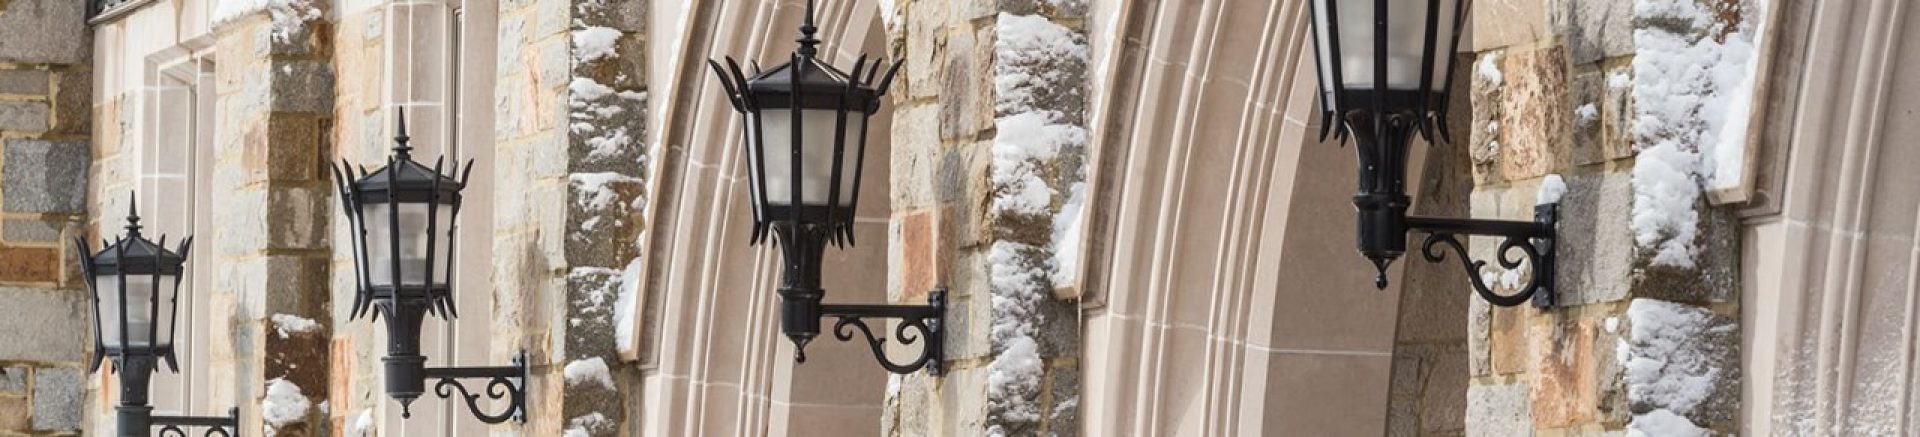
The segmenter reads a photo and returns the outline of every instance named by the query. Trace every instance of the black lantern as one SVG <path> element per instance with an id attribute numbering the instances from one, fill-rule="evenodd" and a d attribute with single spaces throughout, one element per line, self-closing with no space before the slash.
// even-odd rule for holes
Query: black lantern
<path id="1" fill-rule="evenodd" d="M 349 317 L 356 318 L 369 312 L 376 321 L 384 314 L 388 331 L 388 354 L 384 359 L 386 392 L 403 405 L 403 417 L 410 417 L 410 404 L 423 393 L 426 379 L 437 379 L 435 393 L 444 399 L 457 389 L 475 415 L 488 424 L 512 419 L 524 421 L 524 386 L 526 371 L 523 354 L 512 366 L 469 368 L 425 368 L 426 357 L 420 354 L 420 332 L 426 315 L 436 315 L 448 321 L 459 314 L 451 298 L 457 217 L 472 162 L 463 169 L 457 164 L 443 173 L 444 156 L 429 167 L 412 160 L 403 111 L 400 116 L 394 149 L 385 166 L 369 173 L 363 166 L 353 181 L 346 178 L 355 168 L 343 161 L 334 173 L 351 230 L 357 290 Z M 459 378 L 488 378 L 487 397 L 509 401 L 508 409 L 498 414 L 483 413 L 479 405 L 479 394 L 470 393 Z"/>
<path id="2" fill-rule="evenodd" d="M 166 249 L 164 235 L 157 244 L 141 235 L 140 219 L 130 199 L 127 234 L 111 242 L 103 241 L 104 249 L 81 261 L 93 305 L 95 344 L 95 355 L 90 370 L 97 370 L 108 357 L 122 380 L 121 403 L 116 407 L 118 436 L 146 436 L 154 424 L 177 432 L 183 426 L 209 427 L 208 434 L 230 435 L 227 429 L 237 427 L 237 409 L 227 417 L 195 417 L 153 416 L 148 396 L 150 379 L 162 360 L 176 374 L 179 368 L 173 346 L 178 316 L 178 295 L 192 238 L 183 239 L 175 250 Z M 82 254 L 90 252 L 85 241 L 77 238 L 73 242 Z"/>
<path id="3" fill-rule="evenodd" d="M 1454 57 L 1463 29 L 1468 24 L 1470 0 L 1311 0 L 1323 113 L 1322 140 L 1332 133 L 1343 141 L 1351 136 L 1359 159 L 1359 183 L 1353 199 L 1358 215 L 1358 249 L 1377 267 L 1376 287 L 1386 287 L 1385 269 L 1406 251 L 1406 232 L 1413 230 L 1429 233 L 1422 252 L 1430 262 L 1444 261 L 1441 245 L 1457 251 L 1477 292 L 1494 304 L 1512 306 L 1531 300 L 1537 306 L 1551 306 L 1557 203 L 1539 205 L 1534 222 L 1514 222 L 1408 217 L 1411 200 L 1405 193 L 1408 151 L 1414 133 L 1430 141 L 1449 139 L 1444 120 L 1454 69 Z M 1469 261 L 1458 235 L 1488 235 L 1504 237 L 1497 260 L 1507 269 L 1520 268 L 1522 259 L 1511 256 L 1517 250 L 1534 269 L 1528 284 L 1513 295 L 1496 295 L 1479 275 L 1486 262 Z"/>
<path id="4" fill-rule="evenodd" d="M 822 305 L 825 292 L 821 287 L 821 260 L 827 246 L 854 245 L 853 223 L 858 200 L 869 118 L 880 109 L 881 101 L 901 65 L 894 62 L 881 77 L 880 70 L 886 64 L 861 56 L 847 72 L 817 57 L 813 1 L 808 0 L 798 48 L 787 63 L 762 71 L 756 64 L 750 78 L 730 56 L 724 65 L 709 61 L 733 107 L 743 116 L 742 131 L 753 223 L 751 241 L 757 245 L 773 234 L 786 262 L 780 291 L 783 333 L 796 345 L 796 360 L 805 362 L 805 346 L 819 333 L 821 317 L 836 317 L 835 335 L 845 342 L 853 337 L 848 328 L 860 329 L 883 366 L 899 374 L 924 368 L 937 372 L 941 345 L 939 322 L 944 306 L 944 292 L 934 291 L 929 305 Z M 862 317 L 901 318 L 896 335 L 902 343 L 914 343 L 918 337 L 906 335 L 906 327 L 913 327 L 928 340 L 921 357 L 904 365 L 888 361 L 880 348 L 885 339 L 874 335 Z"/>

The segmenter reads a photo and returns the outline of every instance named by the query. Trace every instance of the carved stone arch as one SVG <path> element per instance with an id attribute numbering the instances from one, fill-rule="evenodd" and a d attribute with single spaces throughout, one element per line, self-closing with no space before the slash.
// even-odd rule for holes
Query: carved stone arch
<path id="1" fill-rule="evenodd" d="M 1138 2 L 1096 7 L 1092 34 L 1096 40 L 1095 117 L 1095 200 L 1086 288 L 1083 428 L 1084 435 L 1384 435 L 1399 293 L 1408 281 L 1395 266 L 1393 288 L 1374 290 L 1371 267 L 1354 249 L 1351 196 L 1354 162 L 1351 149 L 1318 140 L 1320 125 L 1305 2 L 1237 2 L 1210 0 Z"/>
<path id="2" fill-rule="evenodd" d="M 726 104 L 705 62 L 727 56 L 769 67 L 782 62 L 793 47 L 804 4 L 801 0 L 773 1 L 689 2 L 686 7 L 655 2 L 650 83 L 655 83 L 656 141 L 647 215 L 652 226 L 643 242 L 641 321 L 635 346 L 621 353 L 641 365 L 643 376 L 636 426 L 642 435 L 877 435 L 888 373 L 873 362 L 864 345 L 823 338 L 808 347 L 808 363 L 794 364 L 792 346 L 778 334 L 775 290 L 780 258 L 769 246 L 748 246 L 749 221 L 739 142 L 739 118 Z M 870 127 L 855 247 L 829 251 L 824 283 L 828 302 L 885 302 L 888 277 L 873 274 L 873 266 L 887 264 L 889 222 L 888 181 L 891 108 L 886 107 Z M 887 37 L 879 1 L 820 0 L 818 7 L 824 58 L 848 67 L 857 55 L 885 56 Z"/>

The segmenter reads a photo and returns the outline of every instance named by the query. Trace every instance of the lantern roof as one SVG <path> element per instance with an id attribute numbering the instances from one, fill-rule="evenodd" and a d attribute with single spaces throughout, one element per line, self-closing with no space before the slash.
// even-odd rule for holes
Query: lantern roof
<path id="1" fill-rule="evenodd" d="M 390 193 L 402 193 L 401 201 L 428 202 L 427 193 L 438 191 L 443 203 L 452 201 L 464 187 L 464 182 L 440 171 L 438 162 L 434 167 L 429 167 L 412 159 L 410 152 L 412 148 L 409 144 L 410 138 L 407 134 L 405 121 L 404 110 L 400 110 L 398 132 L 395 138 L 394 156 L 389 165 L 368 173 L 362 171 L 363 175 L 353 183 L 353 187 L 363 195 L 369 194 L 384 195 Z M 404 193 L 417 193 L 417 197 L 405 195 Z"/>
<path id="2" fill-rule="evenodd" d="M 763 108 L 791 108 L 793 95 L 797 92 L 802 100 L 799 104 L 802 108 L 825 109 L 837 109 L 844 103 L 848 109 L 871 113 L 877 111 L 879 106 L 879 90 L 871 83 L 873 71 L 877 71 L 878 63 L 872 63 L 865 80 L 838 69 L 830 63 L 812 56 L 795 56 L 796 62 L 785 63 L 759 73 L 746 81 L 746 89 Z M 865 66 L 864 58 L 855 66 L 856 74 Z"/>
<path id="3" fill-rule="evenodd" d="M 188 244 L 183 242 L 178 251 L 169 250 L 164 247 L 164 236 L 159 244 L 145 238 L 141 233 L 137 208 L 130 202 L 130 214 L 127 218 L 126 235 L 114 242 L 105 245 L 104 249 L 93 256 L 92 264 L 102 272 L 118 272 L 120 266 L 124 265 L 135 268 L 130 273 L 153 273 L 152 269 L 157 269 L 164 274 L 178 274 L 185 261 Z"/>

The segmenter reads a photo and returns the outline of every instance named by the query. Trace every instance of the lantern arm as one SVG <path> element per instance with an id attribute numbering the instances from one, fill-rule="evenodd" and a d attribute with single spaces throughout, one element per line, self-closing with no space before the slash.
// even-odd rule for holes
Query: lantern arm
<path id="1" fill-rule="evenodd" d="M 847 328 L 857 329 L 864 338 L 879 364 L 888 371 L 898 374 L 908 374 L 923 369 L 936 376 L 940 374 L 943 359 L 944 331 L 943 323 L 946 306 L 946 290 L 942 288 L 931 291 L 928 305 L 821 305 L 822 318 L 831 317 L 837 319 L 833 329 L 835 336 L 842 341 L 852 341 L 854 333 Z M 876 335 L 867 323 L 867 318 L 899 319 L 900 323 L 894 330 L 893 336 L 904 346 L 925 340 L 918 357 L 904 363 L 895 362 L 886 355 L 885 350 L 887 339 L 884 334 Z M 909 328 L 916 332 L 909 334 Z"/>
<path id="2" fill-rule="evenodd" d="M 152 416 L 150 425 L 159 426 L 158 435 L 164 437 L 170 436 L 183 437 L 187 435 L 184 428 L 199 427 L 207 428 L 201 435 L 205 437 L 219 436 L 226 437 L 231 437 L 235 435 L 239 425 L 238 408 L 231 408 L 226 416 Z"/>
<path id="3" fill-rule="evenodd" d="M 496 424 L 511 420 L 521 423 L 526 423 L 526 383 L 528 379 L 528 369 L 526 355 L 523 351 L 513 359 L 513 364 L 508 366 L 476 367 L 431 367 L 423 369 L 425 380 L 437 380 L 434 391 L 437 396 L 444 399 L 453 397 L 456 390 L 471 413 L 483 423 Z M 498 401 L 504 399 L 508 401 L 507 408 L 497 413 L 487 413 L 480 404 L 483 392 L 487 399 Z M 485 390 L 481 392 L 471 391 L 460 379 L 485 379 Z"/>
<path id="4" fill-rule="evenodd" d="M 1444 262 L 1447 257 L 1444 249 L 1451 249 L 1458 257 L 1476 293 L 1490 304 L 1509 307 L 1529 302 L 1536 308 L 1550 308 L 1556 304 L 1555 287 L 1558 203 L 1536 205 L 1534 221 L 1484 220 L 1407 216 L 1407 230 L 1428 233 L 1422 248 L 1423 256 L 1430 262 Z M 1524 264 L 1532 269 L 1529 279 L 1512 294 L 1503 295 L 1495 292 L 1482 271 L 1488 262 L 1472 259 L 1460 239 L 1462 235 L 1504 237 L 1496 251 L 1496 260 L 1508 274 L 1515 273 Z"/>

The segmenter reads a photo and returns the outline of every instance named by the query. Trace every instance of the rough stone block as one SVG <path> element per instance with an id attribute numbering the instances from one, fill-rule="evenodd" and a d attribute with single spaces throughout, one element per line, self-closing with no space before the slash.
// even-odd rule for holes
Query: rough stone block
<path id="1" fill-rule="evenodd" d="M 314 179 L 321 168 L 321 150 L 327 150 L 328 127 L 332 124 L 318 118 L 293 116 L 278 116 L 269 118 L 267 136 L 269 140 L 263 153 L 250 153 L 248 158 L 263 157 L 265 162 L 249 163 L 249 167 L 266 170 L 268 179 L 279 181 L 305 181 Z"/>
<path id="2" fill-rule="evenodd" d="M 82 68 L 69 68 L 57 72 L 54 78 L 57 84 L 52 100 L 53 108 L 53 120 L 52 131 L 61 134 L 86 135 L 90 132 L 92 124 L 92 70 Z"/>
<path id="3" fill-rule="evenodd" d="M 1534 377 L 1531 393 L 1535 426 L 1539 428 L 1557 428 L 1573 426 L 1591 421 L 1597 395 L 1595 384 L 1594 327 L 1585 321 L 1572 319 L 1562 312 L 1554 312 L 1538 317 L 1531 327 L 1530 339 L 1532 343 Z"/>
<path id="4" fill-rule="evenodd" d="M 331 114 L 335 90 L 333 70 L 330 63 L 322 61 L 276 61 L 269 67 L 272 74 L 271 83 L 271 111 L 279 111 Z"/>
<path id="5" fill-rule="evenodd" d="M 87 5 L 92 2 L 67 0 L 7 0 L 0 5 L 0 40 L 0 62 L 74 64 L 87 62 L 92 44 L 92 28 L 85 24 Z"/>
<path id="6" fill-rule="evenodd" d="M 0 282 L 33 283 L 50 283 L 59 281 L 61 260 L 60 251 L 54 248 L 34 247 L 0 247 Z"/>
<path id="7" fill-rule="evenodd" d="M 1499 166 L 1502 180 L 1534 179 L 1560 166 L 1572 140 L 1571 116 L 1574 107 L 1568 104 L 1569 75 L 1564 50 L 1559 46 L 1549 46 L 1541 49 L 1508 52 L 1501 60 L 1503 79 L 1500 103 L 1505 109 L 1499 123 Z"/>
<path id="8" fill-rule="evenodd" d="M 31 423 L 30 414 L 32 410 L 28 397 L 21 395 L 0 395 L 0 432 L 10 431 L 15 432 L 25 432 L 31 430 Z"/>
<path id="9" fill-rule="evenodd" d="M 1470 32 L 1462 37 L 1470 40 L 1462 42 L 1471 51 L 1481 51 L 1525 44 L 1552 37 L 1552 30 L 1545 1 L 1531 0 L 1526 1 L 1477 2 L 1472 6 Z"/>
<path id="10" fill-rule="evenodd" d="M 1651 299 L 1636 299 L 1628 307 L 1626 319 L 1628 364 L 1625 379 L 1631 410 L 1638 415 L 1658 409 L 1666 409 L 1704 426 L 1731 425 L 1738 411 L 1740 379 L 1739 334 L 1737 317 L 1714 313 L 1708 309 L 1691 305 Z M 1708 391 L 1693 390 L 1697 383 Z"/>
<path id="11" fill-rule="evenodd" d="M 1635 156 L 1633 129 L 1635 115 L 1631 68 L 1624 65 L 1607 67 L 1604 71 L 1606 83 L 1600 108 L 1602 128 L 1601 138 L 1606 158 L 1612 160 Z"/>
<path id="12" fill-rule="evenodd" d="M 0 394 L 25 394 L 27 389 L 27 379 L 30 368 L 23 366 L 12 366 L 0 370 L 4 370 L 6 374 L 0 374 Z M 0 429 L 7 429 L 1 426 Z"/>
<path id="13" fill-rule="evenodd" d="M 64 224 L 42 220 L 30 219 L 6 219 L 0 226 L 0 239 L 8 243 L 61 243 L 61 231 Z"/>
<path id="14" fill-rule="evenodd" d="M 898 300 L 916 302 L 924 299 L 928 291 L 944 283 L 945 276 L 944 268 L 947 264 L 943 262 L 948 247 L 940 227 L 940 214 L 938 209 L 922 209 L 907 213 L 901 218 L 900 237 L 901 288 Z"/>
<path id="15" fill-rule="evenodd" d="M 1469 385 L 1468 361 L 1464 351 L 1456 350 L 1438 352 L 1429 360 L 1427 381 L 1420 395 L 1420 429 L 1428 435 L 1443 434 L 1463 431 L 1467 405 L 1466 392 Z"/>
<path id="16" fill-rule="evenodd" d="M 1631 173 L 1624 171 L 1567 173 L 1562 175 L 1569 191 L 1562 197 L 1559 228 L 1560 244 L 1556 249 L 1559 265 L 1557 280 L 1560 304 L 1571 306 L 1623 300 L 1628 295 L 1634 274 L 1633 260 L 1638 252 L 1626 217 L 1608 212 L 1630 211 L 1632 206 Z M 1523 197 L 1533 193 L 1514 193 L 1512 197 Z"/>
<path id="17" fill-rule="evenodd" d="M 1570 154 L 1570 163 L 1576 166 L 1595 164 L 1606 160 L 1603 123 L 1600 112 L 1604 102 L 1606 82 L 1604 74 L 1597 70 L 1577 71 L 1573 76 L 1568 90 L 1571 94 L 1569 106 L 1573 108 L 1567 116 L 1572 120 L 1569 125 L 1571 133 Z"/>
<path id="18" fill-rule="evenodd" d="M 1055 437 L 1078 437 L 1080 426 L 1077 406 L 1085 403 L 1080 399 L 1081 382 L 1078 368 L 1073 366 L 1051 367 L 1047 372 L 1051 389 L 1049 395 L 1050 401 L 1043 411 L 1048 412 L 1048 417 L 1045 418 L 1047 427 Z"/>
<path id="19" fill-rule="evenodd" d="M 994 125 L 995 118 L 994 97 L 993 50 L 990 29 L 984 28 L 972 33 L 955 31 L 949 34 L 951 44 L 943 63 L 939 67 L 940 75 L 937 83 L 923 83 L 929 87 L 937 87 L 941 99 L 939 123 L 940 138 L 944 141 L 969 141 L 978 139 Z"/>
<path id="20" fill-rule="evenodd" d="M 1570 59 L 1575 64 L 1584 64 L 1607 58 L 1632 54 L 1634 49 L 1632 25 L 1634 2 L 1614 0 L 1551 0 L 1550 5 L 1552 26 L 1562 37 L 1569 50 Z"/>
<path id="21" fill-rule="evenodd" d="M 34 133 L 45 132 L 50 128 L 49 109 L 48 103 L 29 101 L 0 101 L 0 130 Z"/>
<path id="22" fill-rule="evenodd" d="M 32 401 L 33 405 L 33 429 L 43 431 L 74 430 L 80 428 L 83 411 L 82 398 L 83 400 L 84 378 L 80 369 L 74 368 L 40 368 L 35 371 Z"/>
<path id="23" fill-rule="evenodd" d="M 1467 345 L 1468 349 L 1468 369 L 1470 374 L 1476 377 L 1488 376 L 1492 375 L 1491 354 L 1491 305 L 1476 297 L 1462 297 L 1469 300 Z"/>
<path id="24" fill-rule="evenodd" d="M 7 302 L 13 316 L 0 318 L 0 360 L 41 361 L 45 362 L 80 361 L 86 358 L 86 352 L 91 343 L 89 335 L 91 315 L 82 309 L 85 299 L 79 291 L 15 288 L 0 288 L 0 302 Z"/>
<path id="25" fill-rule="evenodd" d="M 50 91 L 50 81 L 48 72 L 43 70 L 27 69 L 0 69 L 0 94 L 9 94 L 39 96 L 47 95 Z"/>
<path id="26" fill-rule="evenodd" d="M 1466 435 L 1505 436 L 1518 436 L 1531 435 L 1533 431 L 1528 387 L 1524 384 L 1510 384 L 1506 385 L 1487 384 L 1470 386 L 1467 393 Z"/>
<path id="27" fill-rule="evenodd" d="M 1514 374 L 1528 372 L 1533 366 L 1528 358 L 1531 344 L 1528 340 L 1528 319 L 1532 314 L 1533 308 L 1524 307 L 1498 307 L 1492 308 L 1489 354 L 1493 374 Z"/>
<path id="28" fill-rule="evenodd" d="M 4 211 L 9 212 L 34 213 L 82 213 L 86 212 L 91 152 L 86 141 L 7 140 L 4 146 L 4 165 L 0 167 L 0 193 L 4 193 Z"/>

